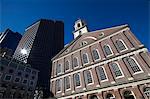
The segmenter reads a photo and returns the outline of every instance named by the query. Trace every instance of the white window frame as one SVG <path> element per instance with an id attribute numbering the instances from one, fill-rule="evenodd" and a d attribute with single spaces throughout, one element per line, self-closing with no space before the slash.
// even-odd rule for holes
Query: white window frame
<path id="1" fill-rule="evenodd" d="M 139 64 L 134 57 L 130 57 L 128 58 L 132 58 L 138 66 L 141 71 L 133 73 L 133 75 L 139 74 L 144 72 L 140 65 Z M 129 68 L 133 69 L 131 67 Z M 132 71 L 133 71 L 134 70 L 132 70 Z"/>
<path id="2" fill-rule="evenodd" d="M 72 77 L 68 76 L 70 85 L 70 88 L 69 89 L 65 89 L 65 91 L 67 91 L 71 90 L 71 78 Z M 67 77 L 67 76 L 66 75 L 66 77 Z M 64 76 L 64 78 L 65 78 L 65 77 Z M 66 88 L 66 85 L 65 86 Z"/>
<path id="3" fill-rule="evenodd" d="M 84 66 L 85 65 L 89 64 L 90 63 L 88 54 L 87 53 L 83 53 L 82 56 Z M 84 62 L 83 55 L 86 54 L 87 58 L 87 61 L 89 62 L 85 63 Z"/>
<path id="4" fill-rule="evenodd" d="M 114 96 L 109 98 L 111 99 L 115 99 L 115 95 L 111 93 L 109 93 L 113 95 Z M 108 93 L 109 94 L 108 92 L 106 95 L 106 97 Z"/>
<path id="5" fill-rule="evenodd" d="M 125 90 L 128 91 L 130 91 L 132 95 L 133 95 L 135 99 L 137 99 L 133 91 L 131 90 Z M 124 93 L 123 96 L 124 98 Z M 124 91 L 124 92 L 125 92 L 125 91 Z"/>
<path id="6" fill-rule="evenodd" d="M 115 54 L 113 53 L 112 49 L 109 44 L 105 44 L 103 47 L 103 48 L 105 52 L 104 46 L 108 46 L 111 52 L 111 54 L 109 55 L 105 55 L 107 56 L 105 57 L 109 57 Z M 106 52 L 104 53 L 106 54 Z"/>
<path id="7" fill-rule="evenodd" d="M 104 32 L 99 33 L 99 36 L 97 37 L 101 38 L 104 37 Z"/>
<path id="8" fill-rule="evenodd" d="M 137 99 L 133 91 L 131 91 L 131 92 L 135 99 Z"/>
<path id="9" fill-rule="evenodd" d="M 4 81 L 11 81 L 12 79 L 12 75 L 6 74 L 4 78 Z M 6 80 L 6 78 L 5 80 L 6 76 L 11 76 L 10 80 Z"/>
<path id="10" fill-rule="evenodd" d="M 80 88 L 82 86 L 82 82 L 81 82 L 81 76 L 80 76 L 80 73 L 76 73 L 73 75 L 78 74 L 79 75 L 79 79 L 80 79 L 80 86 L 76 86 L 76 84 L 75 84 L 75 88 Z M 74 80 L 76 81 L 75 76 L 74 76 Z M 76 82 L 75 83 L 76 83 Z"/>
<path id="11" fill-rule="evenodd" d="M 124 74 L 121 68 L 119 63 L 117 62 L 113 62 L 111 63 L 116 63 L 118 67 L 122 74 L 122 76 L 115 77 L 115 79 L 123 78 L 124 76 Z"/>
<path id="12" fill-rule="evenodd" d="M 54 65 L 54 76 L 57 76 L 57 68 L 56 70 L 57 66 L 57 61 Z"/>
<path id="13" fill-rule="evenodd" d="M 97 68 L 102 67 L 103 68 L 106 78 L 107 79 L 103 80 L 100 79 L 100 82 L 104 82 L 108 81 L 108 77 L 105 69 L 103 66 L 100 66 Z M 100 72 L 99 71 L 99 73 L 100 73 Z"/>
<path id="14" fill-rule="evenodd" d="M 57 73 L 57 69 L 56 70 L 57 75 L 63 74 L 62 73 L 62 64 L 60 63 L 59 62 L 56 67 L 57 68 L 58 68 L 58 65 L 60 64 L 60 71 L 61 72 Z"/>
<path id="15" fill-rule="evenodd" d="M 119 49 L 120 52 L 124 52 L 124 51 L 128 50 L 128 48 L 125 43 L 122 39 L 117 39 L 116 42 L 117 40 L 122 42 L 125 47 L 125 48 L 126 49 L 122 50 Z M 117 44 L 117 46 L 118 46 L 118 45 Z"/>
<path id="16" fill-rule="evenodd" d="M 27 85 L 28 83 L 28 79 L 23 79 L 22 81 L 22 84 Z M 27 83 L 26 84 L 24 83 L 23 82 L 25 80 L 27 80 Z"/>
<path id="17" fill-rule="evenodd" d="M 60 92 L 59 90 L 58 92 L 56 88 L 56 91 L 57 94 L 62 92 L 62 79 L 60 79 Z M 56 86 L 54 87 L 58 88 Z M 57 78 L 57 80 L 58 80 L 58 79 Z"/>
<path id="18" fill-rule="evenodd" d="M 94 48 L 92 51 L 92 53 L 94 61 L 99 61 L 100 59 L 101 61 L 101 57 L 98 49 Z M 94 57 L 93 50 L 96 50 L 99 56 L 99 57 L 100 58 L 95 60 Z"/>
<path id="19" fill-rule="evenodd" d="M 16 78 L 15 76 L 14 82 L 16 83 L 20 83 L 21 79 L 21 77 L 17 76 Z M 19 82 L 15 82 L 15 79 L 18 78 L 20 79 Z"/>
<path id="20" fill-rule="evenodd" d="M 80 47 L 82 47 L 88 44 L 88 42 L 87 41 L 83 41 L 80 43 Z"/>
<path id="21" fill-rule="evenodd" d="M 87 83 L 87 85 L 91 85 L 94 84 L 94 80 L 92 75 L 92 71 L 91 70 L 87 70 L 90 72 L 92 80 L 92 83 Z M 86 71 L 85 70 L 85 72 L 86 72 Z"/>
<path id="22" fill-rule="evenodd" d="M 78 57 L 73 57 L 73 69 L 79 68 L 79 61 Z M 74 67 L 74 58 L 78 59 L 77 60 L 77 62 L 78 66 Z"/>
<path id="23" fill-rule="evenodd" d="M 143 88 L 144 95 L 148 98 L 149 96 L 148 97 L 149 93 L 149 89 L 147 92 L 147 90 L 145 91 L 146 88 L 150 88 L 149 86 L 145 86 L 145 88 Z M 147 95 L 147 93 L 148 93 L 148 94 Z"/>
<path id="24" fill-rule="evenodd" d="M 70 61 L 68 60 L 66 60 L 65 63 L 65 72 L 71 71 L 70 70 L 70 65 L 71 67 Z M 69 69 L 67 71 L 66 68 L 66 62 L 68 61 L 69 65 Z"/>

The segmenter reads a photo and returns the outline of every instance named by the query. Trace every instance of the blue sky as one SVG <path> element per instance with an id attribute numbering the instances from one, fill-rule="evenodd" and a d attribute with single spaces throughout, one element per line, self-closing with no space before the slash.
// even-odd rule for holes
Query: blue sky
<path id="1" fill-rule="evenodd" d="M 87 22 L 89 30 L 91 31 L 119 25 L 124 24 L 129 24 L 129 27 L 130 25 L 132 31 L 136 36 L 146 47 L 150 49 L 150 24 L 149 26 L 150 20 L 150 1 L 148 0 L 1 0 L 0 3 L 0 32 L 4 31 L 7 27 L 22 34 L 24 33 L 25 28 L 37 20 L 41 18 L 43 18 L 55 20 L 60 20 L 64 21 L 65 27 L 65 44 L 70 42 L 73 38 L 72 34 L 74 22 L 79 18 L 83 19 Z"/>

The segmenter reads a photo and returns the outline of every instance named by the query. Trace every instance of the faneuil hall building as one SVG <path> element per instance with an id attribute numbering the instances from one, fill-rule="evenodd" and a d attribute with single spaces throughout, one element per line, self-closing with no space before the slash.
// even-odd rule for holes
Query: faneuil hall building
<path id="1" fill-rule="evenodd" d="M 123 25 L 89 32 L 86 23 L 80 19 L 75 22 L 74 28 L 76 29 L 73 32 L 74 36 L 74 40 L 69 44 L 64 47 L 52 60 L 53 65 L 52 66 L 52 70 L 50 84 L 50 89 L 53 93 L 56 98 L 61 99 L 150 99 L 150 54 L 147 48 L 146 49 L 142 43 L 137 39 L 131 31 L 129 25 Z"/>

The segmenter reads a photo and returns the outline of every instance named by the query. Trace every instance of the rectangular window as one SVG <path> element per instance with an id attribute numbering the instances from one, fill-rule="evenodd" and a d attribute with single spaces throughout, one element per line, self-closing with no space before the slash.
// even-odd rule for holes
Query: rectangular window
<path id="1" fill-rule="evenodd" d="M 4 79 L 6 81 L 10 81 L 12 77 L 12 75 L 6 75 Z"/>
<path id="2" fill-rule="evenodd" d="M 27 80 L 25 80 L 27 79 L 23 80 L 23 84 L 27 84 Z"/>
<path id="3" fill-rule="evenodd" d="M 20 78 L 18 77 L 16 77 L 14 81 L 14 82 L 18 83 L 16 82 L 20 82 Z"/>
<path id="4" fill-rule="evenodd" d="M 24 70 L 28 73 L 32 72 L 31 71 L 31 69 L 27 68 Z"/>

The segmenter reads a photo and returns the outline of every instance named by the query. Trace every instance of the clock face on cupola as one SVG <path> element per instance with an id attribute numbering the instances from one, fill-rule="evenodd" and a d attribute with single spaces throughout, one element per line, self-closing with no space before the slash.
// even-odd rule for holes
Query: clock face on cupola
<path id="1" fill-rule="evenodd" d="M 88 29 L 86 24 L 83 20 L 79 19 L 75 22 L 73 34 L 74 34 L 74 39 L 80 35 L 85 34 L 83 33 L 88 33 Z"/>

